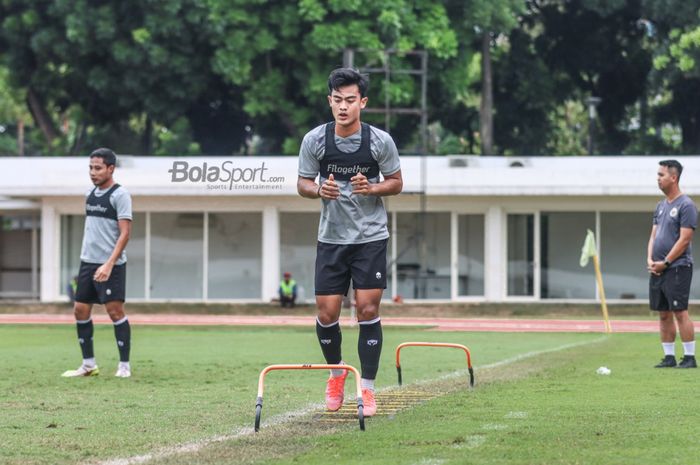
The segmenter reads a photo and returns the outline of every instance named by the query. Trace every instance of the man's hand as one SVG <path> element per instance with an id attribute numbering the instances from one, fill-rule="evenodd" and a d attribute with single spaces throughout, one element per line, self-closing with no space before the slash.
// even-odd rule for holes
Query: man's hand
<path id="1" fill-rule="evenodd" d="M 667 268 L 667 267 L 663 261 L 651 261 L 648 265 L 647 270 L 652 274 L 657 276 L 662 274 Z"/>
<path id="2" fill-rule="evenodd" d="M 106 282 L 109 278 L 111 274 L 113 266 L 112 264 L 108 262 L 100 266 L 95 272 L 93 279 L 96 282 Z"/>
<path id="3" fill-rule="evenodd" d="M 319 194 L 321 198 L 329 200 L 333 200 L 337 199 L 340 195 L 340 191 L 338 186 L 334 180 L 333 174 L 330 174 L 328 179 L 322 184 L 320 189 Z"/>
<path id="4" fill-rule="evenodd" d="M 371 185 L 367 179 L 363 174 L 358 172 L 356 175 L 351 178 L 351 185 L 353 189 L 352 192 L 354 194 L 366 195 L 370 194 Z"/>

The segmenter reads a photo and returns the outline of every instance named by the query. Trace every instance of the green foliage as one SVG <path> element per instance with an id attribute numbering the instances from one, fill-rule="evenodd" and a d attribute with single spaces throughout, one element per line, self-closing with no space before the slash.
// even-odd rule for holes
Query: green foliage
<path id="1" fill-rule="evenodd" d="M 672 65 L 678 68 L 681 72 L 696 76 L 700 76 L 700 25 L 685 31 L 678 29 L 674 29 L 669 33 L 670 43 L 667 54 L 661 54 L 655 57 L 654 62 L 656 69 L 662 70 Z"/>
<path id="2" fill-rule="evenodd" d="M 598 144 L 602 153 L 667 150 L 685 153 L 700 151 L 700 106 L 693 102 L 700 89 L 700 33 L 697 3 L 684 0 L 592 0 L 527 2 L 522 0 L 392 0 L 381 2 L 366 0 L 164 0 L 160 1 L 110 0 L 95 3 L 87 0 L 0 1 L 0 121 L 24 120 L 36 151 L 47 153 L 78 153 L 90 146 L 116 143 L 116 151 L 151 154 L 173 151 L 225 154 L 245 151 L 254 135 L 260 153 L 295 153 L 305 131 L 331 118 L 325 99 L 327 74 L 341 63 L 344 49 L 356 48 L 355 66 L 383 67 L 387 48 L 393 50 L 390 67 L 417 69 L 417 60 L 406 52 L 425 49 L 429 54 L 428 119 L 444 129 L 450 148 L 477 152 L 481 94 L 480 36 L 491 35 L 494 100 L 494 139 L 499 154 L 556 154 L 559 146 L 576 153 L 575 138 L 565 134 L 568 102 L 600 95 Z M 382 72 L 371 75 L 370 107 L 383 107 L 387 95 L 393 107 L 417 107 L 420 103 L 420 83 L 415 76 L 394 74 L 386 83 Z M 418 146 L 419 118 L 397 114 L 392 119 L 390 130 L 402 149 Z M 682 138 L 667 137 L 661 128 L 676 128 Z M 36 96 L 33 114 L 27 109 L 27 95 Z M 382 115 L 366 115 L 367 120 L 382 126 Z M 151 123 L 135 127 L 130 122 L 145 118 Z M 32 118 L 47 115 L 41 125 Z"/>
<path id="3" fill-rule="evenodd" d="M 586 142 L 588 118 L 587 108 L 579 101 L 567 101 L 549 114 L 549 122 L 551 126 L 551 135 L 547 143 L 547 148 L 550 153 L 558 155 L 587 155 Z"/>
<path id="4" fill-rule="evenodd" d="M 196 155 L 202 152 L 198 143 L 192 140 L 191 135 L 191 129 L 186 118 L 180 118 L 175 121 L 171 127 L 157 127 L 155 130 L 157 140 L 154 150 L 154 155 L 174 156 L 183 155 Z"/>

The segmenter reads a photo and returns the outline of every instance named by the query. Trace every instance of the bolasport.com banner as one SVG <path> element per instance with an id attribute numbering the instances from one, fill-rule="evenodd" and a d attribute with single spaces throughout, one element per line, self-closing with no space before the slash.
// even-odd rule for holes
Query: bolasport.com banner
<path id="1" fill-rule="evenodd" d="M 171 183 L 196 183 L 205 185 L 208 190 L 281 190 L 285 180 L 285 176 L 273 176 L 263 160 L 258 167 L 236 167 L 233 161 L 228 160 L 218 164 L 208 162 L 196 163 L 191 163 L 187 161 L 174 161 L 172 167 L 168 171 L 171 175 Z"/>

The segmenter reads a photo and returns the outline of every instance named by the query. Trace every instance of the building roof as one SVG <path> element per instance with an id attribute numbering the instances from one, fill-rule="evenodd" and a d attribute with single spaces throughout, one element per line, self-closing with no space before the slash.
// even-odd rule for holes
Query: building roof
<path id="1" fill-rule="evenodd" d="M 436 196 L 554 196 L 659 195 L 655 174 L 658 164 L 666 156 L 592 156 L 570 157 L 489 157 L 459 156 L 401 157 L 405 192 L 423 192 Z M 221 157 L 146 157 L 121 155 L 115 178 L 134 195 L 200 196 L 257 195 L 296 195 L 297 156 Z M 5 200 L 60 196 L 83 195 L 90 186 L 88 175 L 88 159 L 84 157 L 0 157 L 0 194 Z M 692 196 L 700 193 L 700 156 L 686 156 L 679 159 L 685 168 L 681 183 L 682 190 Z M 233 172 L 234 182 L 229 181 Z"/>

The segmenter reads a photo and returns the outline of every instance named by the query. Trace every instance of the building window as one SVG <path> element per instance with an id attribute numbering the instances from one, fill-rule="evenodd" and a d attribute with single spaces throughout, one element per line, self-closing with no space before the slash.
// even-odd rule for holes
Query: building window
<path id="1" fill-rule="evenodd" d="M 129 241 L 126 247 L 127 265 L 127 272 L 126 295 L 127 299 L 135 298 L 140 299 L 145 298 L 145 290 L 146 276 L 145 272 L 146 256 L 146 213 L 133 213 L 133 218 L 130 237 Z"/>
<path id="2" fill-rule="evenodd" d="M 314 285 L 315 263 L 319 217 L 319 213 L 280 213 L 280 279 L 283 272 L 288 271 L 292 273 L 293 279 L 297 282 L 298 290 L 297 300 L 301 301 L 314 298 L 315 292 Z"/>
<path id="3" fill-rule="evenodd" d="M 73 277 L 77 277 L 80 266 L 80 258 L 85 220 L 85 215 L 62 215 L 60 221 L 60 266 L 59 295 L 68 295 L 67 289 Z"/>
<path id="4" fill-rule="evenodd" d="M 590 268 L 582 268 L 579 264 L 582 246 L 588 229 L 595 231 L 595 212 L 563 212 L 549 213 L 541 212 L 540 217 L 540 234 L 541 298 L 576 299 L 594 299 L 596 295 L 595 275 Z"/>
<path id="5" fill-rule="evenodd" d="M 606 212 L 600 214 L 600 261 L 606 297 L 612 299 L 648 299 L 649 274 L 646 270 L 646 263 L 647 247 L 652 225 L 652 213 L 612 212 Z"/>
<path id="6" fill-rule="evenodd" d="M 203 299 L 203 213 L 151 213 L 151 273 L 150 280 L 151 290 L 150 294 L 152 298 L 176 299 L 181 298 Z"/>
<path id="7" fill-rule="evenodd" d="M 415 299 L 449 299 L 451 295 L 450 280 L 450 213 L 397 213 L 397 288 L 396 293 L 404 298 Z"/>
<path id="8" fill-rule="evenodd" d="M 484 246 L 485 242 L 484 231 L 484 215 L 458 215 L 458 295 L 463 296 L 484 296 Z"/>
<path id="9" fill-rule="evenodd" d="M 208 299 L 257 299 L 261 298 L 262 272 L 262 217 L 260 213 L 210 213 L 208 229 Z"/>
<path id="10" fill-rule="evenodd" d="M 32 214 L 0 216 L 0 298 L 6 297 L 13 298 L 38 298 L 39 272 L 39 217 Z"/>
<path id="11" fill-rule="evenodd" d="M 535 219 L 533 214 L 508 214 L 507 221 L 508 293 L 509 296 L 534 296 L 534 225 Z"/>

